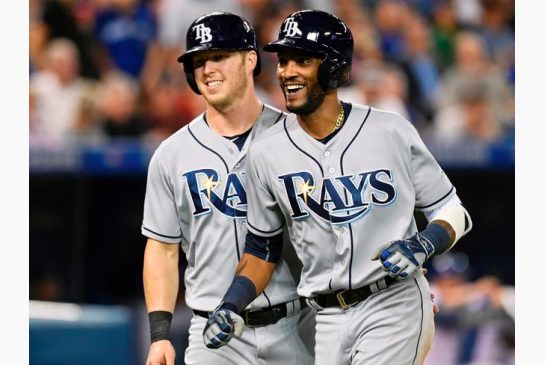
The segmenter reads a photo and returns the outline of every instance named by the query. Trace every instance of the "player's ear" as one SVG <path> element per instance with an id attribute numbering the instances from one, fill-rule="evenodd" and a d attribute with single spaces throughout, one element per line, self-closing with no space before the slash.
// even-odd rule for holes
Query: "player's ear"
<path id="1" fill-rule="evenodd" d="M 252 50 L 249 50 L 246 54 L 246 58 L 247 62 L 246 63 L 250 73 L 253 73 L 254 69 L 257 67 L 257 63 L 258 57 L 256 51 Z"/>

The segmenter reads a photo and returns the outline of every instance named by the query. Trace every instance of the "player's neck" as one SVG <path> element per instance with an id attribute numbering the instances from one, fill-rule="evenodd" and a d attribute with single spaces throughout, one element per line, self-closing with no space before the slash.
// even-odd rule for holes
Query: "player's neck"
<path id="1" fill-rule="evenodd" d="M 263 105 L 254 93 L 252 93 L 239 99 L 235 102 L 228 106 L 223 108 L 217 108 L 208 104 L 206 115 L 206 120 L 211 129 L 221 136 L 232 136 L 242 134 L 253 126 L 257 120 L 263 108 Z"/>
<path id="2" fill-rule="evenodd" d="M 315 111 L 308 115 L 297 115 L 297 118 L 301 126 L 305 131 L 307 133 L 314 138 L 318 139 L 322 139 L 324 138 L 333 132 L 341 111 L 340 102 L 335 91 L 326 94 L 322 103 Z"/>

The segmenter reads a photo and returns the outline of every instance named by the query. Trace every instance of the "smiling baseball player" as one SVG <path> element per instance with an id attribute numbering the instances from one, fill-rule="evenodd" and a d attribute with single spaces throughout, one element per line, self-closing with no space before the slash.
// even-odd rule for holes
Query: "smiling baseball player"
<path id="1" fill-rule="evenodd" d="M 255 300 L 247 303 L 235 320 L 238 338 L 216 352 L 203 344 L 202 333 L 209 317 L 227 291 L 242 253 L 247 232 L 246 221 L 247 198 L 245 188 L 247 153 L 250 144 L 268 128 L 284 117 L 285 113 L 261 103 L 255 95 L 253 76 L 259 74 L 260 64 L 255 32 L 248 22 L 234 14 L 214 12 L 194 20 L 187 33 L 187 50 L 178 60 L 183 64 L 189 85 L 198 94 L 202 94 L 207 103 L 207 111 L 161 143 L 150 161 L 146 191 L 142 232 L 148 238 L 144 260 L 144 290 L 150 322 L 151 340 L 147 365 L 163 364 L 174 365 L 174 349 L 169 340 L 169 330 L 178 290 L 178 258 L 180 245 L 188 263 L 185 273 L 185 302 L 194 312 L 189 331 L 189 340 L 184 364 L 295 364 L 313 364 L 314 328 L 314 312 L 296 293 L 297 271 L 283 259 L 275 268 L 270 283 Z"/>
<path id="2" fill-rule="evenodd" d="M 455 188 L 423 143 L 414 126 L 397 114 L 339 101 L 336 88 L 349 81 L 353 49 L 352 33 L 340 19 L 323 11 L 306 10 L 296 12 L 287 17 L 281 27 L 278 40 L 267 45 L 264 50 L 278 53 L 277 77 L 285 97 L 287 109 L 292 113 L 264 133 L 250 149 L 247 168 L 248 220 L 249 231 L 245 251 L 231 285 L 221 304 L 210 319 L 203 334 L 208 347 L 220 347 L 232 339 L 234 319 L 251 299 L 260 293 L 268 282 L 282 250 L 282 232 L 286 229 L 303 267 L 298 291 L 317 311 L 315 364 L 397 364 L 422 364 L 431 344 L 434 328 L 429 286 L 420 268 L 429 258 L 447 251 L 471 229 L 471 221 L 458 196 Z M 430 221 L 424 231 L 418 232 L 413 214 L 414 210 L 421 210 Z"/>

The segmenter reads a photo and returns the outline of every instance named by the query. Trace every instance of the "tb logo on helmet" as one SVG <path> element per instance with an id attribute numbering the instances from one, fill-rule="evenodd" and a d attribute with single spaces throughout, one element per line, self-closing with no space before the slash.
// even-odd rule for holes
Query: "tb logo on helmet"
<path id="1" fill-rule="evenodd" d="M 207 27 L 203 24 L 199 24 L 193 27 L 194 32 L 195 31 L 196 35 L 195 39 L 200 41 L 201 44 L 212 40 L 211 29 L 212 28 Z"/>
<path id="2" fill-rule="evenodd" d="M 292 37 L 296 35 L 302 35 L 301 31 L 298 27 L 298 23 L 292 18 L 288 18 L 286 21 L 283 31 L 286 35 L 288 37 Z"/>

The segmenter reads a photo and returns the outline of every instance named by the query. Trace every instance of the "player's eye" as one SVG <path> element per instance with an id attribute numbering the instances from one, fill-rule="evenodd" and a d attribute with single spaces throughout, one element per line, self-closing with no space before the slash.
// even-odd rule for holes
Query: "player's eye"
<path id="1" fill-rule="evenodd" d="M 296 62 L 299 64 L 305 65 L 309 65 L 313 62 L 312 61 L 310 57 L 306 57 L 302 56 L 296 59 Z"/>
<path id="2" fill-rule="evenodd" d="M 194 59 L 193 62 L 193 68 L 198 68 L 203 66 L 205 62 L 205 60 L 203 59 Z"/>
<path id="3" fill-rule="evenodd" d="M 214 62 L 219 62 L 227 58 L 229 56 L 225 54 L 216 54 L 209 59 Z"/>
<path id="4" fill-rule="evenodd" d="M 284 67 L 287 63 L 287 59 L 283 57 L 280 57 L 278 60 L 278 66 L 280 67 Z"/>

